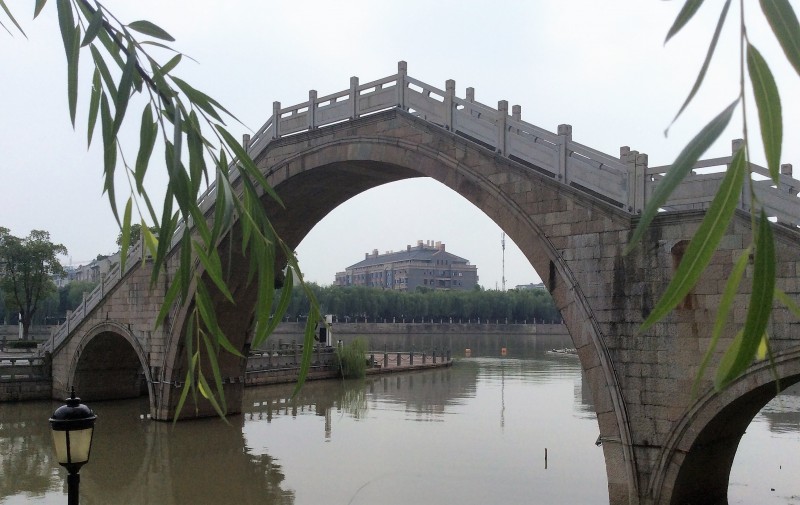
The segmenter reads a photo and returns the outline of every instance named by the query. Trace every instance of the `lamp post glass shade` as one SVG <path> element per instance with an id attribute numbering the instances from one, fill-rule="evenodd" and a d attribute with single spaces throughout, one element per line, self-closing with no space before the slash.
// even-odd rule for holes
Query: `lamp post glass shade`
<path id="1" fill-rule="evenodd" d="M 90 408 L 80 402 L 80 398 L 76 398 L 74 388 L 71 393 L 71 397 L 66 399 L 66 404 L 56 409 L 49 421 L 50 421 L 58 463 L 70 470 L 76 470 L 88 461 L 90 455 L 93 431 L 96 416 Z"/>

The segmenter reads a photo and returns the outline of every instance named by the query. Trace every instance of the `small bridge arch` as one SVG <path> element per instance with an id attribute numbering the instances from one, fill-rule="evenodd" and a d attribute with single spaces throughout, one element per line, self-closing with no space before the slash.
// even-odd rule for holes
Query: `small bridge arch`
<path id="1" fill-rule="evenodd" d="M 800 381 L 800 348 L 790 351 L 778 353 L 773 357 L 774 368 L 767 360 L 752 366 L 728 387 L 720 392 L 710 391 L 697 400 L 676 425 L 662 450 L 658 469 L 651 483 L 651 493 L 655 496 L 671 496 L 669 503 L 676 505 L 687 503 L 727 503 L 729 478 L 740 440 L 753 419 L 766 404 L 777 396 L 779 391 Z"/>
<path id="2" fill-rule="evenodd" d="M 103 321 L 89 328 L 80 339 L 77 351 L 73 355 L 68 374 L 68 386 L 74 386 L 84 400 L 91 401 L 133 398 L 147 394 L 152 405 L 153 401 L 152 378 L 144 349 L 128 326 L 114 321 Z"/>

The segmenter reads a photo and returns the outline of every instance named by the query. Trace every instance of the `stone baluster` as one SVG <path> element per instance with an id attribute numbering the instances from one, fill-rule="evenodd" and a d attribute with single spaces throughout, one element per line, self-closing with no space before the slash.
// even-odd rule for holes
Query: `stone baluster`
<path id="1" fill-rule="evenodd" d="M 396 86 L 397 92 L 397 106 L 402 110 L 407 110 L 405 103 L 405 92 L 407 85 L 406 81 L 407 73 L 407 61 L 398 61 L 398 70 Z"/>
<path id="2" fill-rule="evenodd" d="M 784 192 L 797 194 L 797 186 L 791 183 L 792 182 L 794 182 L 793 175 L 793 164 L 782 164 L 780 167 L 780 171 L 781 175 L 785 176 L 792 179 L 789 183 L 785 178 L 782 178 L 780 187 Z"/>
<path id="3" fill-rule="evenodd" d="M 504 100 L 498 101 L 496 123 L 497 138 L 495 151 L 501 155 L 505 155 L 507 150 L 506 147 L 506 135 L 508 112 L 508 101 Z"/>
<path id="4" fill-rule="evenodd" d="M 557 128 L 557 133 L 559 137 L 559 148 L 558 173 L 557 177 L 559 181 L 565 184 L 569 184 L 567 169 L 568 144 L 572 139 L 572 126 L 567 124 L 560 124 Z"/>
<path id="5" fill-rule="evenodd" d="M 349 93 L 350 109 L 350 120 L 358 118 L 358 98 L 359 94 L 358 90 L 359 82 L 359 78 L 353 75 L 350 79 L 350 89 Z"/>
<path id="6" fill-rule="evenodd" d="M 272 139 L 276 139 L 280 138 L 280 134 L 281 104 L 279 101 L 273 101 L 273 120 Z"/>
<path id="7" fill-rule="evenodd" d="M 307 113 L 308 125 L 308 129 L 311 130 L 316 128 L 316 116 L 317 94 L 317 90 L 310 90 L 309 93 L 308 106 Z"/>
<path id="8" fill-rule="evenodd" d="M 455 131 L 455 126 L 454 121 L 456 116 L 455 111 L 456 106 L 454 101 L 455 93 L 455 80 L 450 79 L 445 82 L 444 110 L 445 118 L 445 128 L 450 131 Z"/>

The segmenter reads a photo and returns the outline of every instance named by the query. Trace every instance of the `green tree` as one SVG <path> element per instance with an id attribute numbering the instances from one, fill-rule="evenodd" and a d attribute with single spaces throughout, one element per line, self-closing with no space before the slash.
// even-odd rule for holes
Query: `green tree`
<path id="1" fill-rule="evenodd" d="M 23 338 L 27 340 L 33 317 L 42 302 L 54 294 L 57 289 L 51 277 L 64 275 L 64 270 L 56 256 L 68 254 L 65 245 L 51 243 L 49 233 L 45 231 L 33 230 L 28 237 L 20 238 L 11 235 L 8 229 L 0 227 L 0 286 L 3 290 L 6 306 L 20 314 L 20 320 L 23 326 Z"/>
<path id="2" fill-rule="evenodd" d="M 136 223 L 131 224 L 129 237 L 128 239 L 130 244 L 135 244 L 139 242 L 141 238 L 141 224 Z M 116 244 L 121 248 L 123 243 L 124 234 L 121 230 L 116 240 Z M 158 236 L 158 231 L 156 227 L 148 227 L 150 233 L 154 236 Z"/>

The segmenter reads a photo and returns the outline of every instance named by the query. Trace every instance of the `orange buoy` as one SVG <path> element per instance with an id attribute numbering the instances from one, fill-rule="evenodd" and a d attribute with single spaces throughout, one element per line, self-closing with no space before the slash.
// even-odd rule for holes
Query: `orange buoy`
<path id="1" fill-rule="evenodd" d="M 501 350 L 501 354 L 502 356 L 506 356 L 507 354 L 507 349 L 506 347 L 502 347 Z"/>

